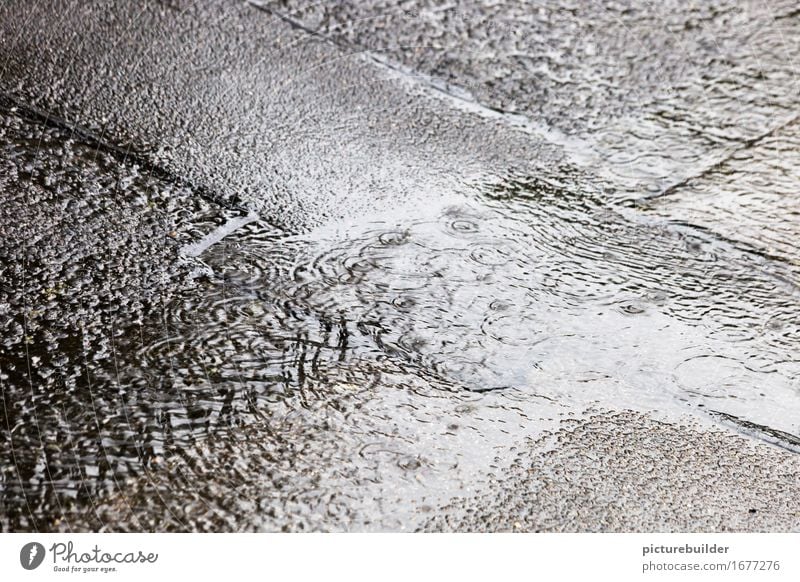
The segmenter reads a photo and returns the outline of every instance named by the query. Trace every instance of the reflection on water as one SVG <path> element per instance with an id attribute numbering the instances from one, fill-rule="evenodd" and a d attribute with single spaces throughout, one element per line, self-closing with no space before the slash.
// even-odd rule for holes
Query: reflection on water
<path id="1" fill-rule="evenodd" d="M 594 201 L 545 184 L 515 180 L 491 185 L 479 196 L 453 199 L 439 208 L 414 209 L 356 228 L 287 239 L 251 223 L 202 255 L 214 273 L 204 291 L 165 310 L 163 326 L 136 351 L 141 361 L 122 382 L 139 395 L 155 385 L 164 404 L 161 421 L 173 438 L 205 433 L 218 427 L 256 422 L 272 402 L 294 396 L 304 401 L 322 398 L 334 385 L 359 390 L 377 382 L 381 371 L 412 374 L 451 391 L 483 392 L 510 389 L 571 402 L 605 402 L 681 410 L 712 407 L 790 433 L 798 433 L 799 402 L 791 336 L 784 327 L 799 320 L 791 289 L 769 276 L 758 262 L 713 239 L 671 230 L 664 225 L 633 221 Z"/>
<path id="2" fill-rule="evenodd" d="M 74 289 L 73 298 L 91 321 L 78 316 L 72 325 L 58 329 L 59 311 L 41 316 L 32 304 L 9 308 L 0 378 L 3 387 L 2 450 L 13 462 L 2 471 L 2 524 L 7 529 L 63 529 L 70 520 L 121 529 L 233 529 L 253 526 L 253 514 L 273 525 L 292 513 L 305 517 L 309 528 L 350 520 L 359 495 L 348 497 L 336 483 L 370 486 L 386 479 L 383 462 L 389 462 L 401 483 L 440 479 L 443 489 L 463 476 L 471 454 L 509 442 L 565 408 L 604 405 L 676 412 L 695 411 L 789 448 L 796 446 L 800 415 L 796 342 L 800 319 L 792 280 L 773 276 L 774 266 L 711 235 L 632 211 L 608 206 L 596 194 L 524 177 L 505 177 L 423 208 L 402 208 L 359 224 L 289 238 L 252 217 L 201 208 L 193 224 L 163 225 L 185 236 L 184 259 L 197 279 L 178 295 L 149 299 L 158 309 L 119 313 L 99 273 L 106 267 L 102 256 L 86 258 L 97 270 Z M 142 193 L 159 186 L 131 177 L 120 196 L 136 208 Z M 50 302 L 60 291 L 54 287 L 37 291 Z M 24 272 L 7 284 L 22 288 Z"/>

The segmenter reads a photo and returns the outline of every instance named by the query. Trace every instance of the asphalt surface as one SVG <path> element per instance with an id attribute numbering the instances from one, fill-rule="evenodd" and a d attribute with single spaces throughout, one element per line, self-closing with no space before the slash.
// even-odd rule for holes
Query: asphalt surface
<path id="1" fill-rule="evenodd" d="M 790 2 L 615 4 L 558 2 L 533 8 L 523 3 L 466 2 L 451 6 L 413 3 L 196 2 L 4 3 L 0 8 L 0 379 L 3 413 L 0 417 L 0 527 L 5 531 L 418 531 L 799 531 L 800 421 L 795 185 L 798 178 L 796 52 L 800 16 Z"/>

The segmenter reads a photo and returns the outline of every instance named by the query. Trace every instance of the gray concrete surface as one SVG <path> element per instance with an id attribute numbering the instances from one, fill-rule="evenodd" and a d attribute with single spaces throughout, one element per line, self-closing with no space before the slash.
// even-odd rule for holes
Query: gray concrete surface
<path id="1" fill-rule="evenodd" d="M 421 203 L 480 172 L 496 171 L 501 166 L 542 171 L 565 162 L 563 152 L 543 142 L 501 130 L 494 121 L 459 114 L 432 97 L 410 97 L 403 80 L 364 61 L 358 52 L 342 51 L 242 2 L 148 2 L 141 4 L 67 2 L 60 6 L 3 4 L 2 74 L 6 96 L 90 133 L 102 143 L 116 147 L 191 184 L 195 190 L 227 206 L 252 207 L 277 226 L 295 232 L 332 221 L 391 207 L 398 200 Z"/>
<path id="2" fill-rule="evenodd" d="M 799 461 L 796 454 L 776 450 L 718 430 L 708 430 L 695 426 L 689 418 L 680 423 L 666 423 L 634 412 L 627 411 L 612 413 L 590 413 L 586 419 L 565 421 L 563 427 L 532 442 L 514 455 L 513 465 L 480 494 L 455 501 L 425 525 L 427 531 L 648 532 L 733 532 L 737 531 L 778 532 L 797 531 L 800 509 L 796 489 Z"/>
<path id="3" fill-rule="evenodd" d="M 3 413 L 0 417 L 0 527 L 5 531 L 299 531 L 318 530 L 797 531 L 800 424 L 796 227 L 793 221 L 797 14 L 788 3 L 666 3 L 650 6 L 555 2 L 542 5 L 375 3 L 209 2 L 4 3 L 0 8 L 0 379 Z"/>
<path id="4" fill-rule="evenodd" d="M 797 10 L 793 1 L 745 2 L 573 2 L 484 2 L 480 0 L 445 4 L 429 1 L 316 3 L 303 0 L 269 0 L 257 4 L 350 50 L 365 50 L 452 87 L 453 92 L 466 93 L 488 107 L 521 114 L 546 127 L 562 132 L 566 147 L 609 180 L 619 200 L 632 200 L 659 194 L 718 163 L 750 141 L 765 136 L 796 117 L 797 71 Z"/>

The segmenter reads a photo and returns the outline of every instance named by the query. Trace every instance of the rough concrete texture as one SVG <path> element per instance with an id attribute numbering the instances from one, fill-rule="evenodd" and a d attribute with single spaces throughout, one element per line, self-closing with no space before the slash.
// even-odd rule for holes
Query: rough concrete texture
<path id="1" fill-rule="evenodd" d="M 77 480 L 76 463 L 91 475 L 109 455 L 101 439 L 103 418 L 120 418 L 125 387 L 98 389 L 91 371 L 97 366 L 113 369 L 119 360 L 116 350 L 120 335 L 193 286 L 192 272 L 200 265 L 179 257 L 180 238 L 192 238 L 192 227 L 207 228 L 225 216 L 180 186 L 155 176 L 118 154 L 105 152 L 64 130 L 48 126 L 11 108 L 0 115 L 0 148 L 2 160 L 0 222 L 2 262 L 0 266 L 0 385 L 2 389 L 1 441 L 7 454 L 0 479 L 3 493 L 3 529 L 47 527 L 36 519 L 33 507 L 50 502 L 28 498 L 68 483 L 71 491 L 94 490 L 96 486 Z M 189 215 L 198 222 L 190 226 Z"/>
<path id="2" fill-rule="evenodd" d="M 797 531 L 800 524 L 800 501 L 796 493 L 800 464 L 797 455 L 754 443 L 718 430 L 704 430 L 688 422 L 670 423 L 629 411 L 613 413 L 591 413 L 586 419 L 563 421 L 563 427 L 513 452 L 511 467 L 496 478 L 487 491 L 472 497 L 456 500 L 424 526 L 425 531 L 513 531 L 568 532 L 572 531 L 661 532 L 701 531 L 712 532 L 751 531 L 772 532 Z"/>
<path id="3" fill-rule="evenodd" d="M 117 146 L 193 185 L 195 190 L 226 205 L 256 208 L 267 220 L 290 231 L 301 231 L 336 219 L 351 218 L 397 203 L 423 203 L 482 172 L 514 167 L 548 173 L 565 160 L 562 152 L 546 143 L 501 130 L 496 121 L 461 115 L 433 97 L 412 97 L 399 75 L 374 67 L 357 53 L 344 52 L 246 4 L 223 2 L 150 2 L 139 5 L 121 2 L 91 4 L 75 1 L 59 7 L 6 3 L 0 9 L 4 32 L 2 36 L 2 75 L 5 95 L 86 130 L 102 142 Z"/>
<path id="4" fill-rule="evenodd" d="M 417 530 L 698 531 L 800 531 L 797 490 L 800 423 L 796 226 L 791 222 L 795 182 L 797 10 L 785 2 L 547 3 L 541 6 L 473 1 L 458 4 L 175 1 L 89 3 L 67 0 L 57 3 L 4 2 L 0 7 L 0 451 L 0 527 L 5 531 L 413 531 Z"/>
<path id="5" fill-rule="evenodd" d="M 796 117 L 798 47 L 796 41 L 799 14 L 793 1 L 731 1 L 695 2 L 680 0 L 652 3 L 588 1 L 531 3 L 519 1 L 493 3 L 480 0 L 443 4 L 425 0 L 321 3 L 302 0 L 258 1 L 260 5 L 351 50 L 365 50 L 469 94 L 487 106 L 524 115 L 536 123 L 563 131 L 566 147 L 594 167 L 612 184 L 621 200 L 657 194 L 723 159 L 746 142 L 768 133 Z"/>

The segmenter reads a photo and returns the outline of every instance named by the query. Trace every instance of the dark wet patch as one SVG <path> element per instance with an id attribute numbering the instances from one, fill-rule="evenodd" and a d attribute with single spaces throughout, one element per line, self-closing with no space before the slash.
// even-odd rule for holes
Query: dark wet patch
<path id="1" fill-rule="evenodd" d="M 195 263 L 179 260 L 179 241 L 168 235 L 173 231 L 189 237 L 186 215 L 213 217 L 219 211 L 203 203 L 190 192 L 136 165 L 64 128 L 43 125 L 13 107 L 2 112 L 0 130 L 3 202 L 1 212 L 0 275 L 4 284 L 0 298 L 0 383 L 3 395 L 0 428 L 4 455 L 14 461 L 2 467 L 2 530 L 57 529 L 56 523 L 77 511 L 85 520 L 88 510 L 146 464 L 154 452 L 136 439 L 136 431 L 123 414 L 130 399 L 141 398 L 117 383 L 108 384 L 97 376 L 104 371 L 112 372 L 123 358 L 118 352 L 121 342 L 138 331 L 134 323 L 150 319 L 169 301 L 192 288 Z"/>

